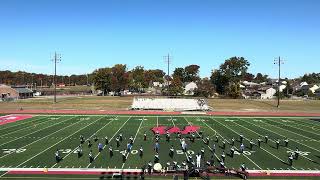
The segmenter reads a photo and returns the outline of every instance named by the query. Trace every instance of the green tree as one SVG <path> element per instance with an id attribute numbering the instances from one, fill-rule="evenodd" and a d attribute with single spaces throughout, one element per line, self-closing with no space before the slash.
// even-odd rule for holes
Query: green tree
<path id="1" fill-rule="evenodd" d="M 268 75 L 264 75 L 261 73 L 257 73 L 256 78 L 255 76 L 254 82 L 259 83 L 266 82 L 268 79 Z"/>
<path id="2" fill-rule="evenodd" d="M 95 88 L 101 90 L 105 93 L 107 93 L 111 91 L 113 91 L 118 94 L 120 91 L 124 90 L 128 87 L 129 79 L 129 74 L 126 69 L 126 65 L 119 64 L 115 64 L 112 68 L 106 67 L 108 68 L 101 68 L 93 72 L 93 79 L 95 86 Z"/>
<path id="3" fill-rule="evenodd" d="M 210 79 L 212 84 L 214 84 L 217 92 L 220 94 L 226 94 L 232 97 L 232 98 L 236 98 L 240 97 L 241 93 L 240 88 L 240 80 L 244 78 L 247 74 L 248 66 L 249 68 L 250 64 L 245 58 L 241 57 L 232 57 L 228 59 L 222 64 L 221 64 L 219 69 L 217 70 L 212 71 Z"/>
<path id="4" fill-rule="evenodd" d="M 154 69 L 156 70 L 148 70 L 144 72 L 144 76 L 145 80 L 147 83 L 158 82 L 162 83 L 164 82 L 164 78 L 165 74 L 162 70 L 158 69 Z"/>
<path id="5" fill-rule="evenodd" d="M 144 88 L 148 87 L 149 82 L 145 80 L 145 72 L 144 67 L 140 66 L 138 66 L 134 68 L 130 73 L 129 80 L 130 78 L 130 84 L 129 86 L 131 90 L 137 92 L 141 92 L 142 88 Z"/>
<path id="6" fill-rule="evenodd" d="M 93 81 L 95 85 L 95 89 L 97 90 L 101 90 L 104 94 L 106 94 L 111 91 L 111 85 L 112 69 L 107 67 L 108 68 L 102 68 L 98 69 L 93 72 Z"/>
<path id="7" fill-rule="evenodd" d="M 169 95 L 175 96 L 180 95 L 183 93 L 183 85 L 182 81 L 178 78 L 173 78 L 170 85 L 169 86 Z"/>
<path id="8" fill-rule="evenodd" d="M 186 76 L 184 68 L 175 68 L 174 73 L 173 71 L 172 77 L 177 78 L 181 79 L 180 80 L 180 81 L 185 82 Z"/>
<path id="9" fill-rule="evenodd" d="M 286 86 L 287 87 L 283 89 L 283 92 L 285 96 L 289 98 L 291 94 L 292 96 L 293 92 L 293 88 L 290 81 L 289 80 L 285 81 L 287 82 Z"/>
<path id="10" fill-rule="evenodd" d="M 278 94 L 280 94 L 280 99 L 282 99 L 286 96 L 285 95 L 284 91 L 283 91 L 279 93 L 277 92 L 279 91 L 277 91 L 274 96 L 277 97 L 278 97 Z"/>
<path id="11" fill-rule="evenodd" d="M 228 59 L 224 61 L 224 63 L 220 65 L 220 70 L 223 75 L 226 76 L 230 83 L 231 82 L 236 83 L 240 82 L 241 78 L 242 80 L 245 74 L 246 75 L 248 68 L 250 65 L 250 63 L 243 57 L 232 57 Z"/>
<path id="12" fill-rule="evenodd" d="M 250 73 L 246 73 L 243 77 L 244 82 L 245 81 L 252 82 L 254 80 L 255 76 L 254 75 Z"/>
<path id="13" fill-rule="evenodd" d="M 217 92 L 217 93 L 221 94 L 225 94 L 226 93 L 226 89 L 228 85 L 229 81 L 229 80 L 226 76 L 222 74 L 221 70 L 213 70 L 211 74 L 210 79 L 211 83 L 214 85 Z"/>
<path id="14" fill-rule="evenodd" d="M 308 83 L 309 84 L 311 84 L 320 83 L 320 73 L 312 73 L 308 74 L 305 74 L 301 79 L 301 81 L 304 81 Z"/>
<path id="15" fill-rule="evenodd" d="M 200 66 L 196 65 L 188 65 L 190 66 L 186 66 L 184 69 L 184 72 L 185 78 L 181 80 L 184 82 L 195 82 L 199 80 L 200 79 L 199 74 L 199 72 Z"/>
<path id="16" fill-rule="evenodd" d="M 123 90 L 124 90 L 128 87 L 129 79 L 129 75 L 126 68 L 126 65 L 121 64 L 117 64 L 112 67 L 111 84 L 111 91 L 118 93 Z"/>
<path id="17" fill-rule="evenodd" d="M 214 95 L 215 91 L 214 87 L 210 80 L 208 78 L 204 78 L 200 80 L 197 84 L 197 89 L 195 89 L 194 94 L 196 96 L 202 96 L 208 98 L 208 97 L 212 97 Z"/>
<path id="18" fill-rule="evenodd" d="M 240 84 L 238 83 L 231 83 L 228 87 L 228 95 L 232 98 L 237 99 L 235 98 L 239 98 L 241 97 L 241 93 Z"/>

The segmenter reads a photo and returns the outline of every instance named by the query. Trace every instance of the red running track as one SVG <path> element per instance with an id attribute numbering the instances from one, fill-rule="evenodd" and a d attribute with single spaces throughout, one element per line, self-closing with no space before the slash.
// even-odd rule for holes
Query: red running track
<path id="1" fill-rule="evenodd" d="M 26 110 L 0 110 L 0 113 L 9 114 L 13 114 L 11 113 L 18 114 L 24 113 L 37 114 L 110 114 L 137 115 L 174 115 L 187 114 L 187 112 L 177 112 L 155 111 L 139 111 L 121 110 L 117 111 L 107 110 L 67 110 L 69 109 L 62 110 L 64 109 L 58 110 L 48 110 L 32 109 L 28 109 Z M 320 113 L 314 113 L 292 112 L 244 112 L 222 111 L 211 111 L 209 112 L 201 112 L 205 114 L 203 115 L 224 116 L 292 116 L 319 117 L 320 117 Z M 198 112 L 194 112 L 195 114 Z M 189 111 L 188 114 L 190 113 Z M 201 113 L 200 111 L 199 114 Z"/>

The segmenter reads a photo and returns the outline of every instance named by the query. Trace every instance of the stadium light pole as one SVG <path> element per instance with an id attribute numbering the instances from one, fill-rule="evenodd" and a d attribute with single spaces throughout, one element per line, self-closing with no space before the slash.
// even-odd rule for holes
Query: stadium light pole
<path id="1" fill-rule="evenodd" d="M 170 56 L 169 52 L 167 56 L 164 56 L 165 61 L 167 64 L 167 75 L 169 79 L 170 77 L 170 67 L 171 59 L 169 59 L 173 57 L 170 57 Z M 169 95 L 169 81 L 167 81 L 167 95 Z"/>
<path id="2" fill-rule="evenodd" d="M 53 80 L 54 86 L 54 103 L 56 103 L 56 67 L 57 63 L 61 61 L 61 55 L 56 53 L 55 51 L 54 55 L 54 59 L 52 60 L 54 63 L 54 76 Z"/>
<path id="3" fill-rule="evenodd" d="M 281 64 L 283 64 L 283 59 L 282 61 L 279 55 L 278 59 L 276 59 L 274 60 L 274 64 L 278 65 L 278 84 L 277 93 L 278 91 L 277 96 L 277 108 L 281 107 L 280 106 L 280 86 L 281 82 L 280 84 L 281 69 Z"/>

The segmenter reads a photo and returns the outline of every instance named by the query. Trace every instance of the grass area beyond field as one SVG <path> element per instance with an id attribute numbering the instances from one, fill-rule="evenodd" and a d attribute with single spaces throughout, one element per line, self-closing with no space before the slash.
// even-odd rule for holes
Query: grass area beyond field
<path id="1" fill-rule="evenodd" d="M 196 134 L 196 142 L 190 142 L 189 135 L 182 135 L 188 145 L 188 151 L 195 159 L 195 154 L 199 153 L 204 147 L 205 153 L 202 165 L 208 160 L 213 158 L 214 164 L 218 166 L 221 159 L 221 155 L 224 151 L 226 155 L 225 163 L 228 168 L 238 169 L 241 163 L 245 163 L 248 169 L 255 170 L 320 170 L 320 152 L 319 148 L 320 142 L 319 137 L 320 123 L 310 118 L 260 117 L 253 118 L 239 117 L 179 116 L 102 116 L 98 115 L 88 116 L 67 115 L 63 116 L 55 115 L 40 115 L 29 119 L 0 126 L 0 168 L 12 168 L 16 167 L 25 168 L 110 168 L 139 169 L 150 161 L 154 162 L 154 134 L 151 128 L 163 126 L 167 128 L 176 127 L 183 131 L 187 126 L 197 126 L 201 128 L 197 132 L 203 131 L 204 137 L 210 137 L 209 146 Z M 180 141 L 176 134 L 172 134 L 170 142 L 165 141 L 165 135 L 160 135 L 160 162 L 163 166 L 168 162 L 176 161 L 180 164 L 185 160 L 187 154 L 181 151 Z M 236 152 L 234 157 L 229 156 L 233 136 L 236 140 L 234 147 L 238 150 L 240 145 L 239 138 L 240 134 L 244 135 L 245 152 L 241 153 Z M 128 140 L 131 135 L 134 139 L 134 144 L 131 152 L 127 154 L 127 160 L 123 163 L 121 153 L 126 147 Z M 262 143 L 260 148 L 256 145 L 251 149 L 248 142 L 252 139 L 257 145 L 257 140 L 260 136 L 263 141 L 266 134 L 269 138 L 268 143 Z M 291 167 L 288 163 L 288 155 L 297 148 L 299 149 L 299 158 L 293 162 Z M 79 138 L 82 134 L 87 141 L 83 144 L 83 156 L 78 158 L 76 150 L 80 143 Z M 63 158 L 61 162 L 55 163 L 55 153 L 58 149 Z M 115 139 L 122 132 L 124 139 L 117 148 Z M 104 146 L 104 151 L 98 152 L 97 145 L 100 141 Z M 91 164 L 88 155 L 91 149 L 95 159 Z M 169 157 L 169 149 L 172 145 L 175 149 L 173 157 Z M 144 155 L 140 157 L 138 151 L 141 145 L 144 150 Z M 112 145 L 115 156 L 111 157 L 108 150 Z M 283 146 L 285 138 L 289 139 L 288 147 Z M 280 139 L 279 149 L 276 148 L 275 140 Z M 87 146 L 88 138 L 93 144 L 91 148 Z M 104 139 L 107 135 L 110 142 L 106 145 Z M 216 144 L 216 152 L 212 153 L 213 144 Z M 222 148 L 222 141 L 226 141 L 226 148 Z M 143 133 L 147 133 L 147 142 L 143 137 Z M 98 139 L 96 143 L 93 138 L 96 133 Z M 8 177 L 13 175 L 5 175 L 2 177 Z"/>
<path id="2" fill-rule="evenodd" d="M 124 110 L 129 108 L 133 101 L 133 97 L 113 97 L 107 96 L 103 97 L 99 96 L 58 96 L 57 103 L 54 105 L 52 97 L 40 97 L 28 99 L 19 100 L 15 102 L 0 102 L 0 110 L 15 110 L 20 109 L 21 106 L 24 109 L 65 109 L 88 110 Z M 279 111 L 286 112 L 319 112 L 320 102 L 319 100 L 281 100 L 280 108 L 276 108 L 276 100 L 258 100 L 236 99 L 207 99 L 208 104 L 212 107 L 214 111 L 241 111 L 250 112 L 254 111 L 259 112 L 263 111 L 266 112 L 275 112 Z"/>

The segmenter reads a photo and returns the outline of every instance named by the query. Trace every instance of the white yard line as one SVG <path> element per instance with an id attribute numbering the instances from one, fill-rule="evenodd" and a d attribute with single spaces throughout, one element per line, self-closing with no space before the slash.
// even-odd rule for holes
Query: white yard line
<path id="1" fill-rule="evenodd" d="M 131 120 L 131 115 L 122 125 L 114 134 L 110 139 L 109 142 L 110 144 L 111 141 L 116 135 L 123 127 L 129 120 L 130 118 Z M 94 160 L 99 156 L 101 152 L 99 152 L 94 158 Z M 92 163 L 89 163 L 87 166 L 88 169 Z M 104 144 L 103 149 L 105 149 L 106 145 L 105 146 Z"/>
<path id="2" fill-rule="evenodd" d="M 4 174 L 0 175 L 0 179 L 1 178 L 9 173 L 9 171 L 5 172 Z"/>
<path id="3" fill-rule="evenodd" d="M 217 133 L 218 135 L 224 139 L 225 139 L 226 142 L 230 144 L 230 142 L 219 133 L 206 123 L 207 122 L 202 121 L 203 123 L 213 131 Z M 257 168 L 262 169 L 260 166 L 247 156 L 248 155 L 243 154 L 248 160 L 254 164 Z M 234 146 L 234 147 L 237 151 L 239 149 Z"/>
<path id="4" fill-rule="evenodd" d="M 296 142 L 300 144 L 310 148 L 311 149 L 316 150 L 314 151 L 320 152 L 320 150 L 316 149 L 305 144 L 301 143 L 297 141 L 294 142 Z M 287 130 L 274 125 L 271 126 L 278 127 L 280 129 L 285 130 L 292 133 L 302 136 L 304 136 L 299 134 L 298 134 L 294 132 L 290 131 Z M 317 141 L 312 139 L 312 138 L 308 138 L 314 141 L 319 142 Z M 294 140 L 290 138 L 287 139 L 291 140 L 294 141 Z M 261 123 L 265 123 L 265 124 L 267 123 L 263 122 Z"/>
<path id="5" fill-rule="evenodd" d="M 0 137 L 1 137 L 14 133 L 18 132 L 22 130 L 31 129 L 29 128 L 34 128 L 34 126 L 32 126 L 36 124 L 33 124 L 30 126 L 28 126 L 24 128 L 22 128 L 18 130 L 5 134 L 1 135 Z M 38 125 L 48 122 L 56 120 L 56 119 L 52 120 L 42 120 L 44 121 L 38 124 L 35 125 L 39 126 Z M 38 119 L 37 120 L 45 119 L 44 118 L 46 117 Z"/>
<path id="6" fill-rule="evenodd" d="M 316 126 L 320 127 L 320 123 L 319 123 L 315 121 L 308 120 L 304 120 L 296 118 L 294 119 L 293 120 L 293 121 L 300 122 L 302 122 L 309 125 L 310 126 Z M 313 117 L 316 118 L 320 118 L 318 117 Z"/>
<path id="7" fill-rule="evenodd" d="M 172 116 L 170 116 L 171 120 L 172 123 L 174 127 L 176 126 L 173 120 Z M 188 157 L 187 152 L 184 152 L 185 155 L 188 160 Z M 181 142 L 179 138 L 180 144 Z M 182 147 L 181 146 L 181 148 L 182 148 Z"/>
<path id="8" fill-rule="evenodd" d="M 134 138 L 133 141 L 133 145 L 135 141 L 138 133 L 142 124 L 144 120 L 143 120 L 142 120 L 138 128 Z M 129 151 L 126 156 L 126 161 L 128 159 L 129 153 Z M 121 169 L 123 169 L 123 168 L 125 164 L 126 163 L 123 163 Z M 144 119 L 144 117 L 142 118 Z"/>
<path id="9" fill-rule="evenodd" d="M 185 121 L 190 125 L 192 124 L 187 120 L 188 119 L 184 117 Z M 215 154 L 217 153 L 214 153 L 215 157 L 219 160 L 217 161 L 221 161 L 220 158 Z M 208 144 L 207 146 L 210 150 L 211 152 L 213 150 Z M 198 131 L 195 132 L 198 134 L 199 137 L 200 135 L 198 132 Z M 204 142 L 203 139 L 202 141 Z M 187 155 L 186 154 L 186 156 L 187 156 Z"/>
<path id="10" fill-rule="evenodd" d="M 175 126 L 176 126 L 173 120 L 172 116 L 170 116 L 172 122 L 175 128 Z"/>
<path id="11" fill-rule="evenodd" d="M 314 127 L 316 125 L 312 125 L 308 123 L 307 122 L 308 125 L 300 123 L 301 121 L 302 123 L 302 121 L 295 119 L 291 119 L 289 120 L 293 120 L 292 121 L 295 125 L 302 126 L 310 128 Z M 305 121 L 307 121 L 306 119 Z"/>
<path id="12" fill-rule="evenodd" d="M 159 117 L 157 115 L 157 128 L 159 125 Z"/>
<path id="13" fill-rule="evenodd" d="M 94 133 L 88 138 L 85 140 L 85 142 L 89 139 L 93 137 L 96 133 L 100 131 L 112 122 L 115 120 L 113 119 L 107 123 L 102 127 Z M 78 147 L 78 146 L 75 148 L 62 158 L 64 159 L 62 160 L 65 160 L 69 155 L 74 153 L 74 152 Z M 51 168 L 55 167 L 58 163 L 55 163 Z M 98 118 L 98 120 L 99 120 L 105 117 L 105 116 L 100 117 L 102 118 Z"/>
<path id="14" fill-rule="evenodd" d="M 2 144 L 0 144 L 0 147 L 4 145 L 14 141 L 25 137 L 29 135 L 43 130 L 53 126 L 56 125 L 60 124 L 70 119 L 71 118 L 67 119 L 61 122 L 53 124 L 49 126 L 47 126 L 43 128 L 36 131 L 34 131 L 30 133 L 23 136 L 17 137 L 19 138 L 12 139 L 12 140 Z M 46 122 L 48 122 L 52 121 L 50 120 L 48 121 Z"/>
<path id="15" fill-rule="evenodd" d="M 0 131 L 10 128 L 22 125 L 27 123 L 34 122 L 34 121 L 46 118 L 48 117 L 44 117 L 37 119 L 39 117 L 37 116 L 38 117 L 33 117 L 31 118 L 36 118 L 29 121 L 28 120 L 28 119 L 23 120 L 14 122 L 12 123 L 16 123 L 16 124 L 12 126 L 9 126 L 4 128 L 0 128 Z M 26 121 L 25 122 L 21 122 L 22 121 Z M 22 123 L 18 123 L 16 122 L 20 122 Z M 11 124 L 10 122 L 9 124 Z"/>
<path id="16" fill-rule="evenodd" d="M 279 121 L 274 121 L 270 119 L 267 118 L 268 122 L 270 120 L 272 122 L 280 123 L 280 124 L 291 127 L 297 129 L 299 128 L 286 124 L 282 123 Z M 300 134 L 299 133 L 300 136 L 313 140 L 317 142 L 320 142 L 320 141 L 314 139 L 306 136 L 304 136 Z M 301 132 L 301 130 L 305 132 L 311 133 L 316 135 L 320 135 L 319 134 L 304 130 L 305 129 L 299 129 Z M 293 132 L 295 131 L 288 130 L 287 131 L 297 134 L 298 133 Z M 280 126 L 276 126 L 278 127 L 282 129 L 284 129 L 280 127 Z"/>
<path id="17" fill-rule="evenodd" d="M 284 163 L 287 163 L 272 153 L 265 149 L 261 147 L 259 148 L 263 150 L 274 157 Z M 239 135 L 241 135 L 239 133 L 232 129 L 227 126 L 223 125 L 225 124 L 218 122 L 220 121 L 214 121 L 217 122 L 225 127 L 230 130 Z M 248 140 L 245 136 L 244 138 L 249 141 L 249 138 Z M 291 167 L 294 169 L 297 169 L 292 166 Z"/>
<path id="18" fill-rule="evenodd" d="M 26 145 L 22 147 L 19 148 L 24 148 L 33 144 L 41 140 L 54 134 L 61 131 L 62 130 L 72 125 L 73 124 L 70 125 L 65 127 L 59 130 L 49 134 L 35 141 L 33 141 L 33 142 Z M 6 155 L 0 157 L 0 159 L 12 154 L 11 152 L 10 154 L 6 154 Z M 75 117 L 72 118 L 72 117 L 65 120 L 66 121 L 74 118 Z M 59 124 L 63 122 L 65 122 L 63 121 L 59 123 L 57 124 Z M 78 123 L 81 122 L 80 120 Z M 76 117 L 78 116 L 74 116 Z M 75 124 L 77 124 L 76 122 Z"/>
<path id="19" fill-rule="evenodd" d="M 86 128 L 92 124 L 96 122 L 100 119 L 102 118 L 98 118 L 98 119 L 87 125 L 79 129 L 73 133 L 68 136 L 67 136 L 61 140 L 49 147 L 37 154 L 27 160 L 23 162 L 16 167 L 18 167 L 33 159 L 34 158 L 50 149 L 58 144 L 63 141 L 77 133 L 82 130 Z M 82 121 L 79 121 L 78 123 L 72 124 L 74 125 L 78 124 L 80 122 Z M 69 127 L 68 125 L 67 127 Z"/>
<path id="20" fill-rule="evenodd" d="M 249 123 L 255 125 L 257 127 L 261 127 L 261 128 L 266 130 L 272 133 L 274 133 L 280 136 L 285 137 L 287 137 L 280 134 L 270 130 L 262 127 L 263 126 L 258 126 L 252 123 L 248 122 Z M 259 134 L 257 135 L 264 136 L 252 130 L 245 127 L 245 128 L 255 133 L 255 134 Z M 303 155 L 300 155 L 303 157 L 313 162 L 315 161 Z M 291 149 L 286 147 L 287 150 L 294 151 Z M 276 142 L 271 139 L 270 140 L 273 142 Z M 299 142 L 292 140 L 295 142 L 299 143 Z M 239 125 L 243 127 L 245 126 L 243 126 L 239 124 Z"/>

